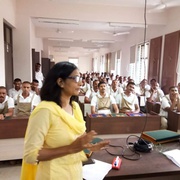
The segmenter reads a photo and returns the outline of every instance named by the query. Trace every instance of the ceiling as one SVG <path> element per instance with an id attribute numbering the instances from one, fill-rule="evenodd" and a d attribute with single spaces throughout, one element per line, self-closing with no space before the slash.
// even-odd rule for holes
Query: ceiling
<path id="1" fill-rule="evenodd" d="M 134 30 L 138 28 L 145 28 L 144 22 L 139 23 L 134 21 L 128 23 L 112 21 L 100 21 L 92 19 L 85 20 L 81 20 L 77 18 L 61 18 L 43 17 L 33 16 L 32 21 L 36 28 L 37 37 L 43 38 L 44 42 L 46 42 L 48 47 L 51 54 L 58 53 L 62 55 L 65 54 L 71 54 L 71 56 L 88 55 L 93 52 L 95 52 L 102 48 L 106 48 L 115 43 L 120 41 L 124 41 L 129 34 Z M 117 0 L 41 0 L 48 2 L 50 4 L 54 3 L 59 4 L 65 4 L 70 6 L 84 4 L 84 5 L 105 6 L 113 6 L 118 8 L 122 7 L 127 8 L 127 7 L 134 8 L 140 8 L 144 13 L 145 1 L 147 2 L 146 10 L 147 14 L 151 15 L 155 13 L 159 13 L 164 12 L 170 8 L 180 6 L 180 0 Z"/>

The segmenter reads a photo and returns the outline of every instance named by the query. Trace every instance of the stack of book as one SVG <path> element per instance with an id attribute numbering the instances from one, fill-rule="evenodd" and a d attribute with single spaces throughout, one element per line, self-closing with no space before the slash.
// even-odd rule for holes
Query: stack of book
<path id="1" fill-rule="evenodd" d="M 178 140 L 180 138 L 180 134 L 179 134 L 176 132 L 168 130 L 156 130 L 154 131 L 146 131 L 141 133 L 141 138 L 148 141 L 152 142 L 154 144 L 160 144 L 164 143 Z"/>

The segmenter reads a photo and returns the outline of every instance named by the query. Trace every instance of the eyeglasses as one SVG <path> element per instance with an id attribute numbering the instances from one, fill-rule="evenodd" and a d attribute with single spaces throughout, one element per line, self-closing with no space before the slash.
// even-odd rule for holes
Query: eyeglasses
<path id="1" fill-rule="evenodd" d="M 70 76 L 66 78 L 71 79 L 72 79 L 76 82 L 78 83 L 78 82 L 82 81 L 82 78 L 79 76 Z"/>

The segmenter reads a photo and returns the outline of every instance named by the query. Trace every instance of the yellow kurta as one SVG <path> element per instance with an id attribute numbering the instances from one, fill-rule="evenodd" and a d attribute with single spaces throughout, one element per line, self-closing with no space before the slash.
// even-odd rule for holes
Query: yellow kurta
<path id="1" fill-rule="evenodd" d="M 73 102 L 73 116 L 66 112 L 55 103 L 53 102 L 42 101 L 35 109 L 32 113 L 29 120 L 28 125 L 26 132 L 25 141 L 24 156 L 21 174 L 21 180 L 74 180 L 78 180 L 82 179 L 82 161 L 87 159 L 83 151 L 81 152 L 68 155 L 48 161 L 42 161 L 37 165 L 36 163 L 38 152 L 42 147 L 47 148 L 54 148 L 71 144 L 78 136 L 82 135 L 85 131 L 85 124 L 79 105 L 75 102 Z M 36 172 L 36 166 L 37 168 L 36 178 L 30 177 L 33 175 L 33 171 Z"/>

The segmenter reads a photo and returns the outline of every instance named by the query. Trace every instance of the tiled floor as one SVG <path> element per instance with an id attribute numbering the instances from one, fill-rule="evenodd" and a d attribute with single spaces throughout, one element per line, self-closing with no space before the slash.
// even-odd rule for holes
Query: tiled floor
<path id="1" fill-rule="evenodd" d="M 21 164 L 21 160 L 15 161 L 10 161 L 11 160 L 22 159 L 23 149 L 23 138 L 18 138 L 16 139 L 12 139 L 0 140 L 0 180 L 20 180 Z M 103 139 L 116 138 L 124 137 L 128 137 L 128 135 L 127 134 L 123 135 L 122 134 L 120 135 L 101 135 L 97 136 Z M 13 162 L 16 162 L 16 164 L 12 165 Z M 9 161 L 5 161 L 6 160 L 7 160 Z M 9 163 L 11 162 L 11 164 Z"/>
<path id="2" fill-rule="evenodd" d="M 3 180 L 20 180 L 21 165 L 21 161 L 18 161 L 18 163 L 13 165 L 12 164 L 11 165 L 9 161 L 5 162 L 3 162 L 5 161 L 1 162 L 0 167 L 0 179 Z"/>

